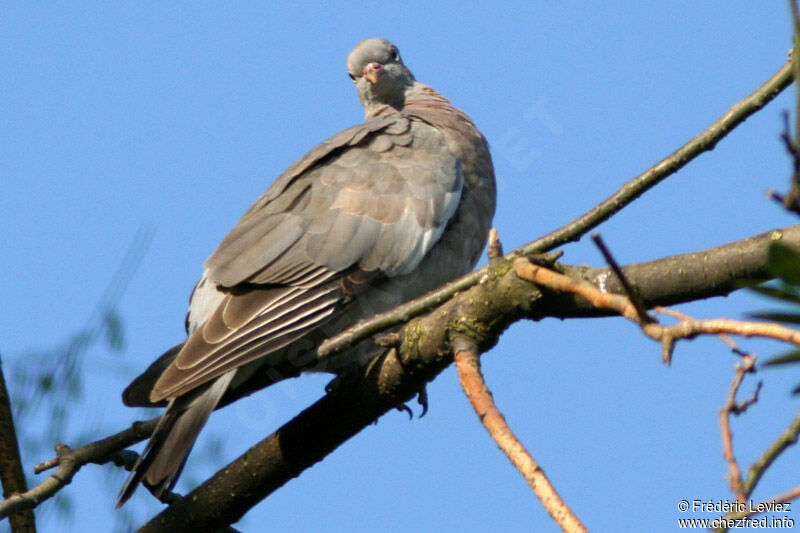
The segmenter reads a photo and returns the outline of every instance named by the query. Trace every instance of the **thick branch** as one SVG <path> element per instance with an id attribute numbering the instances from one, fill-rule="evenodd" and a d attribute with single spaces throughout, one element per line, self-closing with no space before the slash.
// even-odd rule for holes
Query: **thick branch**
<path id="1" fill-rule="evenodd" d="M 173 531 L 218 527 L 235 522 L 256 503 L 318 461 L 386 412 L 408 400 L 451 362 L 450 339 L 462 335 L 474 340 L 479 351 L 484 352 L 494 345 L 505 328 L 514 321 L 525 318 L 601 316 L 602 312 L 592 309 L 578 298 L 551 292 L 544 293 L 515 275 L 511 260 L 503 259 L 491 265 L 482 282 L 448 301 L 429 314 L 412 320 L 402 330 L 404 340 L 401 346 L 386 353 L 361 376 L 351 378 L 255 446 L 177 503 L 169 507 L 143 527 L 140 531 Z M 648 306 L 672 303 L 730 293 L 742 279 L 767 279 L 766 260 L 768 244 L 777 238 L 791 246 L 800 246 L 800 225 L 708 250 L 626 267 L 622 270 Z M 609 269 L 583 269 L 564 267 L 565 271 L 582 277 L 607 290 L 618 290 Z"/>
<path id="2" fill-rule="evenodd" d="M 712 150 L 718 142 L 750 116 L 764 107 L 793 81 L 792 63 L 791 59 L 753 93 L 730 108 L 725 114 L 694 138 L 657 164 L 625 184 L 607 199 L 577 219 L 543 237 L 536 240 L 507 255 L 506 260 L 519 253 L 528 254 L 546 252 L 571 241 L 575 241 L 618 212 L 648 190 L 679 170 L 703 152 Z M 326 356 L 344 349 L 373 334 L 409 320 L 440 305 L 457 293 L 466 290 L 476 284 L 488 274 L 488 267 L 484 267 L 446 285 L 439 289 L 396 308 L 359 323 L 323 343 L 318 350 L 319 356 Z"/>
<path id="3" fill-rule="evenodd" d="M 766 250 L 770 242 L 779 241 L 789 246 L 800 246 L 800 225 L 776 230 L 721 246 L 697 252 L 672 256 L 654 261 L 630 265 L 623 268 L 624 273 L 634 286 L 648 308 L 658 305 L 665 306 L 717 296 L 723 296 L 740 288 L 746 281 L 762 281 L 770 278 L 765 259 Z M 549 302 L 555 306 L 547 309 L 548 315 L 563 318 L 606 316 L 614 313 L 597 309 L 581 298 L 563 294 Z M 578 276 L 608 292 L 623 293 L 622 286 L 608 268 L 580 268 L 563 267 L 566 274 Z"/>
<path id="4" fill-rule="evenodd" d="M 447 364 L 442 362 L 421 367 L 416 373 L 402 368 L 396 349 L 391 349 L 362 375 L 347 378 L 329 393 L 186 496 L 179 502 L 169 507 L 138 531 L 143 532 L 161 532 L 213 530 L 236 521 L 253 506 L 282 485 L 324 457 L 386 412 L 409 400 L 419 391 L 422 384 L 432 379 Z"/>
<path id="5" fill-rule="evenodd" d="M 0 479 L 2 483 L 4 499 L 25 492 L 27 488 L 14 424 L 9 395 L 7 390 L 4 376 L 2 370 L 2 364 L 0 360 Z M 34 514 L 32 509 L 24 509 L 16 512 L 10 516 L 10 525 L 14 533 L 28 532 L 32 533 L 36 531 Z"/>

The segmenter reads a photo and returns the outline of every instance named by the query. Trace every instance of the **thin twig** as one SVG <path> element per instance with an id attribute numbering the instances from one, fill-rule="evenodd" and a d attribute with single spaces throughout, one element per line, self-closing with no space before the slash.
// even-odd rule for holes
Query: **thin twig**
<path id="1" fill-rule="evenodd" d="M 644 304 L 639 296 L 634 290 L 624 273 L 599 234 L 596 233 L 592 235 L 592 239 L 600 251 L 607 263 L 618 279 L 626 295 L 634 306 L 640 323 L 651 323 L 655 321 L 647 312 Z"/>
<path id="2" fill-rule="evenodd" d="M 62 444 L 56 444 L 56 450 L 57 458 L 35 466 L 37 472 L 57 466 L 56 471 L 40 484 L 24 493 L 13 495 L 0 503 L 0 519 L 23 509 L 30 509 L 56 494 L 61 488 L 70 483 L 72 478 L 82 466 L 88 463 L 103 464 L 110 461 L 125 463 L 125 456 L 117 453 L 132 445 L 149 437 L 154 429 L 159 419 L 158 417 L 147 421 L 134 423 L 131 427 L 116 434 L 83 446 L 74 449 Z"/>
<path id="3" fill-rule="evenodd" d="M 730 348 L 733 353 L 741 357 L 750 357 L 750 354 L 742 350 L 732 338 L 728 334 L 720 333 L 716 336 Z M 655 309 L 658 313 L 670 316 L 682 321 L 691 321 L 695 319 L 677 310 L 658 306 Z"/>
<path id="4" fill-rule="evenodd" d="M 532 263 L 524 258 L 517 258 L 514 262 L 515 273 L 521 278 L 558 291 L 570 292 L 585 299 L 596 308 L 613 310 L 639 325 L 645 334 L 653 339 L 670 345 L 681 339 L 691 339 L 702 334 L 712 334 L 717 335 L 724 333 L 747 337 L 763 337 L 791 343 L 800 346 L 800 332 L 774 323 L 749 322 L 726 319 L 718 319 L 700 320 L 688 319 L 670 326 L 662 326 L 657 323 L 642 323 L 636 310 L 630 299 L 622 295 L 604 292 L 588 282 L 572 278 Z M 662 312 L 663 308 L 656 306 L 655 310 Z"/>
<path id="5" fill-rule="evenodd" d="M 772 190 L 767 190 L 767 196 L 781 203 L 784 208 L 797 214 L 800 214 L 800 147 L 798 144 L 797 138 L 793 139 L 790 133 L 789 118 L 788 112 L 784 110 L 783 114 L 784 128 L 780 136 L 786 150 L 792 161 L 792 172 L 789 191 L 782 195 Z"/>
<path id="6" fill-rule="evenodd" d="M 503 249 L 502 244 L 499 239 L 499 234 L 496 228 L 492 227 L 489 232 L 489 245 L 487 255 L 490 262 L 493 262 L 502 259 L 503 253 Z"/>
<path id="7" fill-rule="evenodd" d="M 782 510 L 777 508 L 776 504 L 789 502 L 800 497 L 800 485 L 774 497 L 762 501 L 756 504 L 748 505 L 746 511 L 725 515 L 724 518 L 734 520 L 766 512 L 782 512 Z"/>
<path id="8" fill-rule="evenodd" d="M 729 467 L 728 480 L 732 490 L 736 496 L 738 502 L 744 503 L 747 497 L 744 492 L 741 471 L 733 449 L 733 434 L 731 428 L 730 418 L 731 414 L 738 415 L 743 413 L 757 401 L 764 382 L 759 381 L 753 394 L 743 402 L 736 402 L 736 396 L 747 373 L 755 372 L 756 357 L 743 351 L 728 334 L 721 333 L 716 335 L 737 355 L 741 357 L 741 363 L 737 363 L 735 376 L 730 388 L 726 402 L 719 414 L 721 434 L 723 445 L 723 455 Z M 691 317 L 679 311 L 665 308 L 658 308 L 660 313 L 669 315 L 683 321 L 693 321 Z"/>
<path id="9" fill-rule="evenodd" d="M 797 0 L 789 0 L 790 9 L 792 17 L 793 37 L 793 47 L 790 57 L 800 58 L 800 12 L 798 9 Z M 796 117 L 795 118 L 795 139 L 800 139 L 800 117 L 797 113 L 800 109 L 800 91 L 796 91 L 795 100 Z M 793 63 L 793 72 L 795 77 L 800 76 L 800 61 Z"/>
<path id="10" fill-rule="evenodd" d="M 481 373 L 477 349 L 473 345 L 469 347 L 464 346 L 455 353 L 455 362 L 461 384 L 469 400 L 482 423 L 496 443 L 522 475 L 554 521 L 566 532 L 586 532 L 587 530 L 578 518 L 562 499 L 540 466 L 517 438 L 496 406 Z"/>
<path id="11" fill-rule="evenodd" d="M 791 83 L 794 77 L 791 58 L 760 87 L 747 97 L 730 107 L 728 111 L 698 135 L 660 162 L 625 184 L 609 198 L 576 220 L 521 248 L 522 253 L 549 251 L 558 246 L 576 240 L 609 218 L 642 194 L 682 168 L 699 155 L 714 148 L 719 141 L 750 116 L 761 109 L 772 100 Z"/>
<path id="12" fill-rule="evenodd" d="M 743 481 L 740 468 L 735 456 L 733 446 L 733 435 L 731 430 L 730 419 L 732 414 L 738 415 L 742 413 L 757 400 L 761 385 L 761 381 L 752 396 L 743 403 L 738 403 L 736 399 L 737 394 L 746 374 L 754 371 L 756 358 L 752 356 L 744 356 L 741 363 L 737 363 L 735 376 L 728 393 L 725 405 L 720 411 L 719 415 L 723 446 L 723 454 L 728 465 L 729 471 L 728 480 L 732 490 L 736 496 L 738 502 L 745 503 L 747 498 L 743 488 Z"/>
<path id="13" fill-rule="evenodd" d="M 746 479 L 743 485 L 743 490 L 749 498 L 764 473 L 777 458 L 788 448 L 796 443 L 800 434 L 800 413 L 798 413 L 789 426 L 761 456 L 750 468 Z"/>
<path id="14" fill-rule="evenodd" d="M 800 497 L 800 485 L 775 497 L 762 502 L 763 505 L 755 506 L 762 508 L 766 507 L 766 504 L 772 502 L 787 502 L 795 499 Z"/>
<path id="15" fill-rule="evenodd" d="M 754 92 L 734 105 L 729 110 L 702 132 L 666 158 L 640 175 L 625 184 L 615 193 L 585 214 L 564 226 L 507 254 L 504 259 L 512 260 L 515 256 L 546 252 L 564 244 L 576 240 L 602 223 L 648 190 L 679 170 L 702 153 L 711 149 L 732 130 L 766 105 L 791 83 L 794 77 L 790 60 Z M 323 357 L 339 352 L 380 331 L 405 322 L 437 306 L 481 281 L 488 273 L 488 267 L 483 267 L 423 296 L 391 310 L 362 321 L 323 342 L 316 351 Z"/>
<path id="16" fill-rule="evenodd" d="M 797 442 L 800 431 L 800 413 L 798 413 L 790 425 L 749 469 L 747 479 L 741 484 L 741 491 L 744 495 L 744 499 L 739 501 L 746 502 L 754 490 L 763 475 L 776 459 L 788 448 Z M 745 511 L 725 514 L 724 518 L 734 520 L 755 514 L 759 512 L 776 510 L 775 505 L 769 506 L 777 502 L 787 502 L 800 496 L 800 487 L 797 487 L 764 502 L 759 506 L 748 505 Z M 720 527 L 715 531 L 720 532 L 728 531 L 728 527 Z"/>
<path id="17" fill-rule="evenodd" d="M 780 202 L 785 209 L 800 215 L 800 146 L 797 145 L 800 138 L 800 92 L 796 91 L 794 138 L 790 132 L 789 115 L 788 111 L 783 111 L 784 127 L 781 137 L 787 151 L 791 158 L 793 165 L 793 170 L 788 191 L 782 195 L 771 190 L 767 193 L 770 198 Z M 800 17 L 796 0 L 789 0 L 789 4 L 793 23 L 793 42 L 792 57 L 800 57 Z M 800 72 L 800 61 L 795 61 L 792 67 L 796 78 Z"/>
<path id="18" fill-rule="evenodd" d="M 515 273 L 521 278 L 557 291 L 567 291 L 582 297 L 598 308 L 611 309 L 639 325 L 645 334 L 671 349 L 676 340 L 693 338 L 702 334 L 718 335 L 724 333 L 748 337 L 754 336 L 768 338 L 791 343 L 800 346 L 800 332 L 775 324 L 737 321 L 726 319 L 698 320 L 688 318 L 677 324 L 670 326 L 662 326 L 657 323 L 642 323 L 635 308 L 628 298 L 621 295 L 603 292 L 587 282 L 570 278 L 559 273 L 531 263 L 527 259 L 519 258 L 514 263 Z M 736 488 L 737 499 L 744 495 L 743 502 L 749 497 L 763 474 L 780 454 L 797 441 L 800 434 L 800 412 L 789 427 L 749 469 L 747 479 Z M 737 405 L 734 398 L 734 410 L 742 411 L 757 398 L 757 391 L 753 398 Z M 734 461 L 729 460 L 729 466 L 733 465 L 734 476 L 731 483 L 736 484 L 735 478 L 738 468 Z M 663 308 L 655 307 L 658 312 L 665 312 Z M 733 394 L 739 385 L 734 382 Z"/>
<path id="19" fill-rule="evenodd" d="M 504 259 L 487 280 L 404 327 L 402 347 L 388 351 L 377 363 L 368 366 L 368 374 L 351 385 L 335 387 L 325 396 L 218 472 L 182 499 L 181 503 L 167 507 L 145 530 L 162 532 L 167 525 L 210 528 L 236 522 L 246 511 L 334 451 L 338 447 L 387 412 L 416 395 L 424 383 L 429 382 L 453 360 L 450 334 L 459 332 L 480 335 L 479 346 L 483 349 L 494 345 L 508 325 L 523 318 L 606 316 L 610 311 L 594 310 L 581 299 L 534 290 L 519 278 Z M 800 226 L 793 226 L 711 249 L 625 267 L 625 271 L 648 305 L 664 302 L 677 303 L 715 295 L 724 295 L 736 289 L 735 279 L 767 279 L 765 263 L 767 245 L 778 238 L 789 244 L 800 241 Z M 586 274 L 589 279 L 607 279 L 608 269 L 564 268 Z M 458 324 L 458 318 L 471 317 L 468 325 Z M 672 277 L 679 270 L 681 277 Z"/>

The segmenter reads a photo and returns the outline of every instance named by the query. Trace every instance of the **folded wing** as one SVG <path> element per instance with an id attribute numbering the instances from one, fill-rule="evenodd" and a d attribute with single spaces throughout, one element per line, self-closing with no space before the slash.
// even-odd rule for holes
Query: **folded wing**
<path id="1" fill-rule="evenodd" d="M 212 308 L 193 313 L 204 318 L 157 381 L 149 397 L 152 402 L 179 396 L 229 371 L 262 357 L 267 365 L 280 365 L 281 349 L 341 313 L 358 296 L 379 280 L 411 272 L 438 240 L 459 204 L 463 181 L 460 163 L 450 151 L 441 132 L 423 121 L 400 115 L 394 115 L 350 128 L 317 147 L 280 176 L 264 195 L 252 206 L 206 262 L 205 280 L 225 294 Z"/>

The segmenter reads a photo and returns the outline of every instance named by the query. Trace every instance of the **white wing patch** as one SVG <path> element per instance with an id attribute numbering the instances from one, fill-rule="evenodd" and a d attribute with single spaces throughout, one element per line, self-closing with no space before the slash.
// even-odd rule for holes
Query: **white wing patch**
<path id="1" fill-rule="evenodd" d="M 439 239 L 447 226 L 446 222 L 450 220 L 459 205 L 461 194 L 461 187 L 455 191 L 446 193 L 443 200 L 444 207 L 442 219 L 444 223 L 436 224 L 431 228 L 423 230 L 421 235 L 418 239 L 412 251 L 406 255 L 406 260 L 395 266 L 394 270 L 385 271 L 390 277 L 408 274 L 414 270 Z M 408 218 L 413 219 L 410 221 L 401 221 L 401 223 L 415 224 L 414 214 L 407 208 L 403 215 L 403 219 Z"/>
<path id="2" fill-rule="evenodd" d="M 187 318 L 187 333 L 191 335 L 210 318 L 221 303 L 226 295 L 218 290 L 216 284 L 209 279 L 209 271 L 207 268 L 192 292 Z"/>

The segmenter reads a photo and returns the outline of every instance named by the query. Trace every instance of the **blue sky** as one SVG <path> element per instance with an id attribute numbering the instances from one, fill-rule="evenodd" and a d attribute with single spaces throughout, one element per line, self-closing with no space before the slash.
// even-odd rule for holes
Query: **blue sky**
<path id="1" fill-rule="evenodd" d="M 780 68 L 792 43 L 785 2 L 570 2 L 407 2 L 382 7 L 366 1 L 334 6 L 311 3 L 17 3 L 0 6 L 0 224 L 4 228 L 0 272 L 0 351 L 7 366 L 31 348 L 51 348 L 84 325 L 139 228 L 154 228 L 155 237 L 119 308 L 127 338 L 124 355 L 98 346 L 88 353 L 82 402 L 69 406 L 75 434 L 91 429 L 114 432 L 143 414 L 123 407 L 118 397 L 125 384 L 163 350 L 181 340 L 186 303 L 203 261 L 244 211 L 283 169 L 319 142 L 364 118 L 343 61 L 355 42 L 381 35 L 396 43 L 413 73 L 469 113 L 491 143 L 498 181 L 497 227 L 507 251 L 564 224 L 695 135 Z M 717 421 L 736 360 L 720 342 L 709 338 L 679 345 L 672 368 L 660 365 L 660 349 L 621 319 L 516 323 L 483 359 L 487 380 L 510 423 L 567 501 L 593 531 L 675 530 L 680 499 L 729 499 Z M 247 532 L 269 527 L 300 531 L 556 531 L 554 524 L 478 423 L 449 368 L 429 388 L 431 412 L 420 420 L 392 412 L 253 510 L 239 526 Z M 717 245 L 797 222 L 764 197 L 765 188 L 786 189 L 790 167 L 778 138 L 782 125 L 780 111 L 793 105 L 792 88 L 716 147 L 599 229 L 620 262 L 642 261 Z M 216 470 L 320 396 L 327 377 L 311 376 L 283 383 L 216 414 L 199 440 L 222 442 L 222 458 L 190 461 L 183 479 L 191 484 Z M 763 371 L 762 401 L 734 425 L 738 455 L 746 466 L 787 426 L 798 405 L 788 394 L 797 379 L 789 372 Z M 123 478 L 110 467 L 89 466 L 67 488 L 76 507 L 71 523 L 42 518 L 42 531 L 123 528 L 112 504 Z M 696 317 L 737 317 L 766 304 L 747 295 L 738 295 L 679 307 Z M 768 497 L 796 485 L 797 450 L 792 451 L 765 477 L 756 498 Z M 566 263 L 599 265 L 603 262 L 591 243 L 583 241 L 564 248 Z M 126 507 L 137 524 L 160 508 L 143 490 Z M 777 344 L 743 341 L 742 347 L 766 357 L 781 350 Z M 26 456 L 27 466 L 48 458 Z"/>

